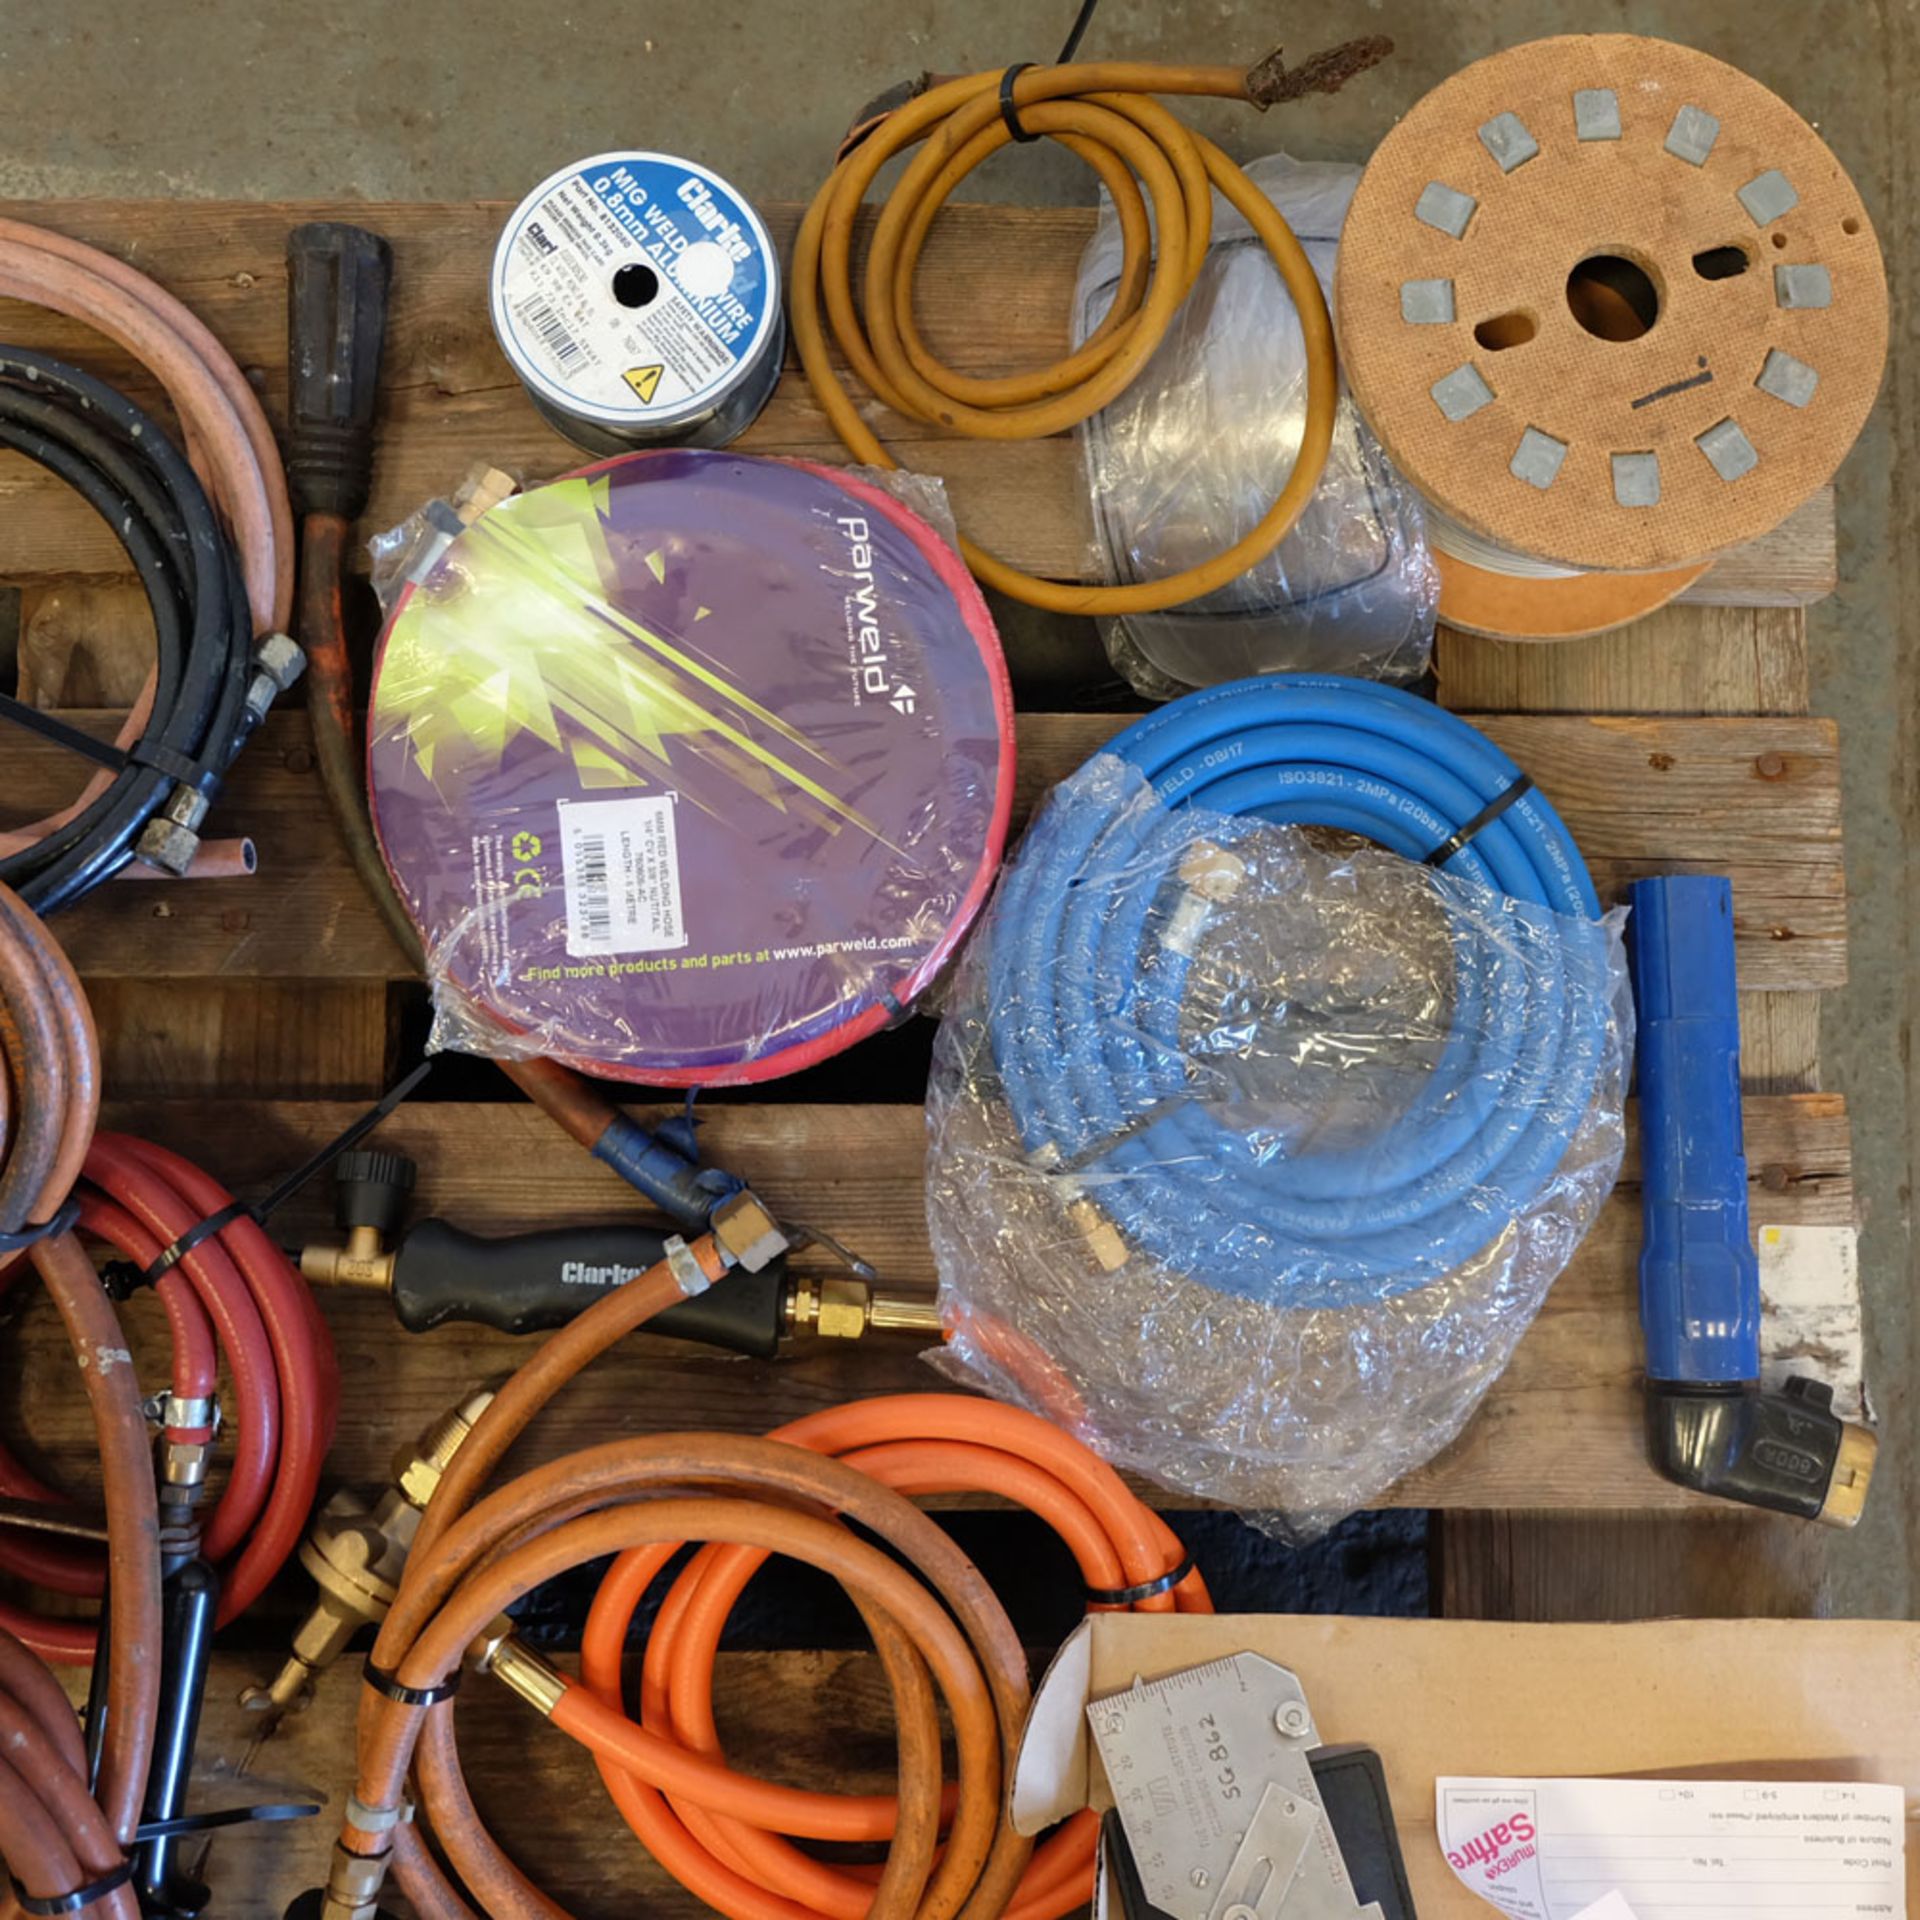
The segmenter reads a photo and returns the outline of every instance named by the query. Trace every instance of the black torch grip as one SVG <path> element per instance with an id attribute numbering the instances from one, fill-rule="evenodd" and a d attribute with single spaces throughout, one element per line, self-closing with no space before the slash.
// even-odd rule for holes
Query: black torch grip
<path id="1" fill-rule="evenodd" d="M 395 1257 L 391 1302 L 403 1326 L 418 1333 L 448 1322 L 480 1323 L 514 1335 L 549 1330 L 566 1323 L 609 1291 L 634 1279 L 663 1258 L 665 1233 L 631 1225 L 556 1229 L 495 1238 L 474 1236 L 437 1219 L 427 1219 L 408 1232 Z M 776 1352 L 784 1324 L 786 1282 L 781 1262 L 759 1273 L 735 1271 L 707 1291 L 675 1305 L 646 1323 L 645 1332 L 691 1340 L 762 1358 Z"/>
<path id="2" fill-rule="evenodd" d="M 371 482 L 376 391 L 387 320 L 392 260 L 390 245 L 378 235 L 345 223 L 315 222 L 293 229 L 288 240 L 290 424 L 285 467 L 297 512 L 356 518 L 367 505 Z"/>

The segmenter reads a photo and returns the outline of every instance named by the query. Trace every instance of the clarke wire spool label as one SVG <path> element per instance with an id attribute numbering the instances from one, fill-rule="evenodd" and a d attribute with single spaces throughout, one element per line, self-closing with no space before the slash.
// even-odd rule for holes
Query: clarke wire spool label
<path id="1" fill-rule="evenodd" d="M 1004 841 L 1011 792 L 1012 724 L 1004 667 L 989 615 L 960 558 L 927 521 L 867 479 L 805 465 L 706 451 L 664 451 L 616 459 L 507 500 L 466 529 L 397 603 L 383 638 L 372 700 L 368 777 L 383 854 L 427 946 L 441 1043 L 495 1056 L 547 1055 L 594 1073 L 671 1086 L 760 1080 L 812 1064 L 900 1015 L 949 954 L 984 897 Z"/>
<path id="2" fill-rule="evenodd" d="M 777 259 L 760 217 L 725 181 L 694 162 L 647 152 L 597 156 L 553 175 L 524 200 L 501 233 L 493 265 L 490 302 L 494 328 L 504 353 L 540 409 L 563 431 L 598 451 L 662 444 L 723 444 L 752 421 L 778 379 L 783 340 Z"/>

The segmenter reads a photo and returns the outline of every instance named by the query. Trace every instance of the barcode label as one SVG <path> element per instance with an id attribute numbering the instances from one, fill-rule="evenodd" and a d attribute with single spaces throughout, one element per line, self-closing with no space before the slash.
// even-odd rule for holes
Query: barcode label
<path id="1" fill-rule="evenodd" d="M 674 803 L 671 796 L 652 795 L 613 800 L 563 804 L 559 809 L 569 956 L 583 958 L 676 949 L 687 944 L 678 861 Z"/>
<path id="2" fill-rule="evenodd" d="M 573 373 L 585 357 L 585 350 L 560 316 L 545 300 L 535 297 L 523 302 L 520 310 L 523 321 L 534 330 L 556 361 L 561 373 Z"/>

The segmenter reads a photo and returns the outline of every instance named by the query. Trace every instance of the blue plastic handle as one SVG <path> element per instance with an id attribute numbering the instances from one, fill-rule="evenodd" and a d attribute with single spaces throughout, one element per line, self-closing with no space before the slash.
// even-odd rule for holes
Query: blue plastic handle
<path id="1" fill-rule="evenodd" d="M 1643 1187 L 1643 1241 L 1639 1273 L 1648 1376 L 1654 1380 L 1727 1384 L 1759 1379 L 1760 1294 L 1757 1262 L 1750 1234 L 1739 1077 L 1739 1037 L 1731 883 L 1720 876 L 1667 876 L 1637 881 L 1630 889 L 1629 947 L 1635 980 L 1638 1027 L 1637 1055 Z"/>

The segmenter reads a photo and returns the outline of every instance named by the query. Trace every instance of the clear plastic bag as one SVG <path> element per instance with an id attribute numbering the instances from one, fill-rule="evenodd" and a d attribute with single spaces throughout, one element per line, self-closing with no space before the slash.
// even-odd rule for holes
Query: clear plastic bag
<path id="1" fill-rule="evenodd" d="M 1103 576 L 1118 583 L 1150 579 L 1196 564 L 1250 531 L 1283 483 L 1302 439 L 1306 395 L 1304 348 L 1298 322 L 1280 278 L 1244 220 L 1216 192 L 1212 246 L 1200 276 L 1156 354 L 1124 394 L 1080 428 Z M 1109 656 L 1137 690 L 1153 698 L 1258 673 L 1324 670 L 1405 684 L 1423 675 L 1430 656 L 1440 586 L 1424 535 L 1421 503 L 1375 442 L 1343 387 L 1330 453 L 1318 491 L 1280 546 L 1249 572 L 1204 599 L 1167 611 L 1100 622 Z M 1330 298 L 1338 236 L 1361 169 L 1274 154 L 1246 169 L 1299 237 Z M 1110 306 L 1122 259 L 1118 223 L 1104 200 L 1101 222 L 1082 259 L 1074 306 L 1074 343 L 1083 342 Z"/>
<path id="2" fill-rule="evenodd" d="M 935 1365 L 1061 1423 L 1109 1459 L 1174 1489 L 1234 1506 L 1273 1532 L 1308 1538 L 1374 1498 L 1453 1439 L 1503 1367 L 1613 1185 L 1621 1163 L 1632 1020 L 1618 912 L 1599 922 L 1561 916 L 1338 835 L 1165 805 L 1127 762 L 1104 754 L 1079 771 L 1048 802 L 1120 820 L 1070 873 L 1049 927 L 1009 924 L 1007 884 L 963 957 L 938 1039 L 929 1102 L 928 1207 L 949 1341 Z"/>
<path id="3" fill-rule="evenodd" d="M 422 931 L 436 1015 L 431 1045 L 501 1058 L 552 1057 L 582 1070 L 661 1085 L 732 1084 L 798 1070 L 898 1018 L 944 962 L 985 896 L 1004 838 L 1011 778 L 1011 704 L 992 620 L 956 551 L 940 481 L 678 449 L 618 458 L 472 512 L 472 502 L 434 502 L 374 543 L 375 578 L 390 609 L 370 705 L 369 772 L 375 822 L 395 886 Z"/>

